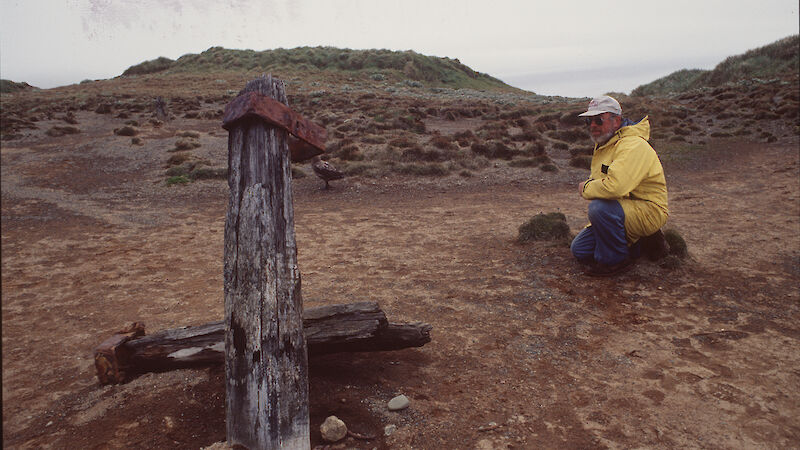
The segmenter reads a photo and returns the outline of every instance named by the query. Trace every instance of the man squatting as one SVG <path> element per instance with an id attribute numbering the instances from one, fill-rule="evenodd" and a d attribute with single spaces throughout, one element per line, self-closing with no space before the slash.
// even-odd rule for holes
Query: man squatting
<path id="1" fill-rule="evenodd" d="M 667 244 L 660 229 L 665 223 L 668 216 L 666 180 L 662 166 L 655 151 L 648 142 L 650 131 L 648 116 L 636 123 L 622 117 L 622 109 L 617 100 L 607 95 L 591 99 L 587 111 L 578 116 L 584 117 L 595 147 L 592 158 L 590 177 L 579 185 L 579 194 L 590 202 L 588 208 L 589 224 L 572 240 L 571 251 L 583 266 L 586 274 L 593 276 L 610 276 L 621 272 L 630 267 L 643 251 L 652 259 L 657 259 L 667 254 Z"/>

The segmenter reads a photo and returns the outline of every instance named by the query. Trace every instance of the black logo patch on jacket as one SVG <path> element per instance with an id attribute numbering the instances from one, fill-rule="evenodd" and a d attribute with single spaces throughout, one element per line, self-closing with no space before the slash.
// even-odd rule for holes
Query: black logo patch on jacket
<path id="1" fill-rule="evenodd" d="M 602 165 L 601 166 L 601 172 L 604 174 L 608 174 L 609 166 L 604 164 Z"/>

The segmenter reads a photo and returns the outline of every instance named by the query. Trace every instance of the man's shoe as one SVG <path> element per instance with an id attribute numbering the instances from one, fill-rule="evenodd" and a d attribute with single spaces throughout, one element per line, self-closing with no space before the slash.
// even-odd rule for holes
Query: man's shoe
<path id="1" fill-rule="evenodd" d="M 608 277 L 623 273 L 632 267 L 635 263 L 635 259 L 627 258 L 618 264 L 608 265 L 597 263 L 588 266 L 584 271 L 585 275 L 596 277 Z"/>
<path id="2" fill-rule="evenodd" d="M 656 261 L 666 257 L 669 253 L 669 246 L 662 231 L 659 229 L 657 232 L 649 236 L 644 237 L 640 239 L 642 252 L 652 261 Z"/>

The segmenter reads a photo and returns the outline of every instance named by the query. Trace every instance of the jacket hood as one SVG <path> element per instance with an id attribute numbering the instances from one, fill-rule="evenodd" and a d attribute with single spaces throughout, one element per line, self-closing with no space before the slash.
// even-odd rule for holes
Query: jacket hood
<path id="1" fill-rule="evenodd" d="M 638 136 L 649 141 L 650 133 L 649 116 L 646 116 L 636 123 L 626 120 L 618 132 L 620 138 L 630 136 Z"/>
<path id="2" fill-rule="evenodd" d="M 649 116 L 646 116 L 638 122 L 634 122 L 628 119 L 623 119 L 622 127 L 604 144 L 600 146 L 596 146 L 595 150 L 605 147 L 614 145 L 618 140 L 627 137 L 640 137 L 647 141 L 649 140 L 650 136 Z"/>

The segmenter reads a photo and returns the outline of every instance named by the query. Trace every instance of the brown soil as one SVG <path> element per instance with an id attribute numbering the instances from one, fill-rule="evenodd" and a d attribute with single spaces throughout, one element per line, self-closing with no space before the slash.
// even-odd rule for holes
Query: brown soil
<path id="1" fill-rule="evenodd" d="M 320 446 L 319 425 L 329 415 L 338 415 L 354 432 L 377 436 L 368 442 L 349 438 L 333 448 L 587 448 L 618 447 L 786 448 L 800 445 L 800 325 L 800 237 L 799 158 L 796 138 L 771 144 L 712 139 L 705 154 L 667 165 L 672 226 L 686 238 L 691 257 L 675 270 L 644 261 L 617 278 L 595 279 L 583 276 L 564 243 L 542 242 L 522 245 L 515 242 L 517 227 L 538 212 L 563 211 L 574 234 L 584 225 L 586 204 L 575 191 L 586 172 L 558 159 L 559 173 L 494 165 L 465 178 L 346 178 L 327 192 L 313 175 L 294 182 L 297 240 L 305 306 L 376 300 L 392 321 L 423 321 L 433 325 L 432 341 L 423 348 L 381 353 L 331 355 L 310 361 L 311 444 Z M 179 118 L 159 128 L 142 126 L 142 146 L 112 132 L 122 121 L 88 111 L 74 113 L 83 133 L 52 138 L 39 131 L 2 144 L 2 335 L 4 448 L 201 448 L 225 439 L 224 369 L 212 368 L 141 375 L 125 385 L 99 386 L 95 377 L 92 354 L 96 345 L 129 322 L 143 321 L 149 332 L 217 320 L 223 316 L 222 259 L 227 186 L 224 180 L 199 181 L 183 186 L 165 186 L 164 166 L 180 130 L 202 130 L 197 156 L 213 161 L 225 161 L 225 135 L 216 122 Z M 449 133 L 474 127 L 475 118 L 426 124 Z M 409 409 L 389 413 L 385 404 L 400 392 L 412 399 Z M 383 428 L 391 423 L 398 429 L 387 438 Z"/>

